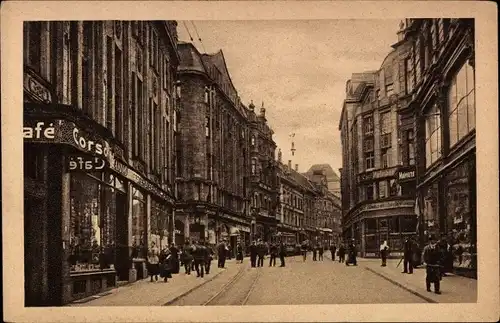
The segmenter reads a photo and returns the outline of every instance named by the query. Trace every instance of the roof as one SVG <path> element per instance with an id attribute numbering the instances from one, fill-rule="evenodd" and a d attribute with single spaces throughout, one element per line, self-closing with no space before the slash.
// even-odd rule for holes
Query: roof
<path id="1" fill-rule="evenodd" d="M 178 68 L 179 71 L 195 71 L 206 74 L 207 72 L 205 65 L 202 60 L 201 55 L 193 44 L 184 42 L 178 42 L 178 51 L 180 58 L 180 62 Z"/>
<path id="2" fill-rule="evenodd" d="M 338 175 L 329 164 L 316 164 L 311 166 L 307 173 L 306 173 L 308 177 L 318 173 L 319 172 L 323 173 L 326 177 L 328 182 L 340 181 L 340 177 Z"/>

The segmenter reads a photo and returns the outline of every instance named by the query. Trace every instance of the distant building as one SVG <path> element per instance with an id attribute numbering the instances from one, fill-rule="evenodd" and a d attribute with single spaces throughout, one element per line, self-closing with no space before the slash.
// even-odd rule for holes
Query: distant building
<path id="1" fill-rule="evenodd" d="M 327 181 L 328 189 L 327 190 L 341 198 L 341 187 L 339 175 L 335 172 L 329 164 L 314 164 L 310 168 L 305 174 L 309 179 L 315 171 L 321 170 L 325 174 Z"/>

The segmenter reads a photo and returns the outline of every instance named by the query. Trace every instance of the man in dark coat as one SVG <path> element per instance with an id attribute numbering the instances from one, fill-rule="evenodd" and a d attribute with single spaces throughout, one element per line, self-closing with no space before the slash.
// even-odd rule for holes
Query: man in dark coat
<path id="1" fill-rule="evenodd" d="M 203 278 L 204 276 L 205 265 L 206 253 L 206 249 L 202 242 L 199 242 L 195 244 L 193 253 L 195 269 L 197 273 L 197 277 L 199 277 Z"/>
<path id="2" fill-rule="evenodd" d="M 275 243 L 271 243 L 270 248 L 270 259 L 269 266 L 275 266 L 276 264 L 276 260 L 278 253 L 278 247 Z"/>
<path id="3" fill-rule="evenodd" d="M 283 241 L 281 241 L 279 247 L 279 251 L 280 263 L 281 261 L 280 267 L 285 267 L 285 261 L 286 251 L 286 247 Z"/>
<path id="4" fill-rule="evenodd" d="M 345 248 L 343 243 L 341 243 L 339 247 L 338 253 L 339 257 L 339 263 L 341 263 L 345 262 Z"/>
<path id="5" fill-rule="evenodd" d="M 311 260 L 316 261 L 317 261 L 317 257 L 318 247 L 317 245 L 315 246 L 313 246 L 313 259 Z"/>
<path id="6" fill-rule="evenodd" d="M 323 258 L 324 248 L 323 244 L 319 244 L 321 245 L 318 245 L 318 260 L 323 261 Z"/>
<path id="7" fill-rule="evenodd" d="M 356 240 L 352 239 L 348 249 L 348 260 L 346 261 L 346 265 L 350 265 L 348 264 L 351 263 L 355 266 L 357 266 L 357 250 L 356 246 L 355 241 Z"/>
<path id="8" fill-rule="evenodd" d="M 257 251 L 257 246 L 255 242 L 256 241 L 252 241 L 252 243 L 249 248 L 250 249 L 250 253 L 251 267 L 256 267 Z"/>
<path id="9" fill-rule="evenodd" d="M 172 259 L 172 273 L 174 274 L 178 274 L 179 272 L 180 267 L 179 254 L 179 250 L 175 245 L 173 242 L 170 246 L 170 248 Z"/>
<path id="10" fill-rule="evenodd" d="M 453 257 L 452 248 L 450 244 L 449 244 L 445 235 L 444 234 L 438 244 L 438 248 L 441 254 L 441 265 L 443 266 L 441 271 L 441 275 L 444 277 L 448 273 L 452 271 L 453 265 Z"/>
<path id="11" fill-rule="evenodd" d="M 207 274 L 207 276 L 210 272 L 211 263 L 213 259 L 214 251 L 211 246 L 210 246 L 205 243 L 204 245 L 205 249 L 205 274 Z"/>
<path id="12" fill-rule="evenodd" d="M 190 245 L 189 240 L 186 240 L 183 250 L 183 261 L 185 269 L 185 273 L 189 275 L 190 275 L 192 269 L 193 259 L 193 248 L 191 244 Z"/>
<path id="13" fill-rule="evenodd" d="M 263 242 L 259 240 L 259 242 L 257 245 L 257 254 L 258 256 L 257 267 L 263 267 L 264 263 L 264 258 L 267 250 L 266 246 Z"/>
<path id="14" fill-rule="evenodd" d="M 406 238 L 404 242 L 404 260 L 403 258 L 404 264 L 404 268 L 403 273 L 413 274 L 413 255 L 415 246 L 413 240 L 410 236 L 410 238 Z"/>
<path id="15" fill-rule="evenodd" d="M 226 253 L 226 245 L 224 241 L 221 241 L 217 247 L 218 264 L 218 268 L 223 268 L 225 267 Z"/>
<path id="16" fill-rule="evenodd" d="M 307 241 L 303 241 L 301 245 L 301 249 L 303 258 L 303 261 L 306 261 L 307 257 L 307 253 L 308 249 Z"/>
<path id="17" fill-rule="evenodd" d="M 332 244 L 330 247 L 330 249 L 332 261 L 335 261 L 335 256 L 336 248 L 335 244 Z"/>
<path id="18" fill-rule="evenodd" d="M 424 248 L 423 255 L 424 261 L 426 264 L 426 287 L 428 292 L 432 291 L 431 290 L 431 284 L 434 283 L 434 289 L 436 294 L 441 294 L 440 290 L 441 270 L 441 262 L 442 256 L 440 250 L 439 250 L 434 237 L 430 235 L 429 240 L 429 244 Z"/>

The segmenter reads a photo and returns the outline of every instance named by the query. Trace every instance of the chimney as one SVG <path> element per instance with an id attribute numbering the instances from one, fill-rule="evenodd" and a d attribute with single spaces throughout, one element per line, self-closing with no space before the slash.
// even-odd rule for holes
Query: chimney
<path id="1" fill-rule="evenodd" d="M 298 172 L 298 166 L 300 165 L 296 164 L 295 165 L 295 171 Z"/>
<path id="2" fill-rule="evenodd" d="M 290 160 L 288 160 L 288 168 L 291 172 L 292 168 L 292 161 Z"/>
<path id="3" fill-rule="evenodd" d="M 398 32 L 397 33 L 398 37 L 398 41 L 402 41 L 404 38 L 405 27 L 405 23 L 401 20 L 399 27 L 400 28 Z"/>
<path id="4" fill-rule="evenodd" d="M 249 106 L 249 109 L 252 111 L 254 111 L 255 105 L 253 104 L 253 100 L 252 100 Z"/>
<path id="5" fill-rule="evenodd" d="M 282 153 L 280 148 L 278 151 L 278 162 L 281 163 L 282 163 Z"/>

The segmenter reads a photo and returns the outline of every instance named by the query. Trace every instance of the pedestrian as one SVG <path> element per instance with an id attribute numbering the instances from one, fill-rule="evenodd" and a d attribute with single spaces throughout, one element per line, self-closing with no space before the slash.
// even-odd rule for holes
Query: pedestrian
<path id="1" fill-rule="evenodd" d="M 323 261 L 323 258 L 324 248 L 323 244 L 320 244 L 318 247 L 318 258 L 319 256 L 318 260 Z"/>
<path id="2" fill-rule="evenodd" d="M 387 243 L 387 241 L 384 241 L 382 245 L 381 243 L 380 250 L 380 254 L 382 261 L 382 262 L 381 266 L 384 267 L 386 266 L 387 259 L 389 247 Z"/>
<path id="3" fill-rule="evenodd" d="M 170 248 L 171 255 L 172 259 L 172 273 L 174 274 L 178 274 L 179 272 L 180 267 L 179 256 L 179 250 L 174 243 L 171 243 Z"/>
<path id="4" fill-rule="evenodd" d="M 285 267 L 285 262 L 286 250 L 286 246 L 283 241 L 281 241 L 279 247 L 280 266 L 281 267 Z"/>
<path id="5" fill-rule="evenodd" d="M 335 259 L 336 245 L 334 244 L 333 243 L 330 247 L 330 249 L 332 261 L 335 261 Z"/>
<path id="6" fill-rule="evenodd" d="M 218 264 L 218 268 L 224 268 L 225 266 L 225 264 L 227 249 L 225 242 L 226 241 L 221 241 L 217 247 Z"/>
<path id="7" fill-rule="evenodd" d="M 352 239 L 350 244 L 348 248 L 348 259 L 346 262 L 347 267 L 350 263 L 354 265 L 355 266 L 357 266 L 357 260 L 356 258 L 357 254 L 357 250 L 356 246 L 355 241 L 356 240 Z"/>
<path id="8" fill-rule="evenodd" d="M 255 242 L 256 241 L 252 241 L 252 245 L 251 243 L 249 250 L 250 248 L 250 253 L 251 267 L 256 267 L 257 251 L 257 246 Z"/>
<path id="9" fill-rule="evenodd" d="M 150 281 L 153 282 L 153 276 L 155 279 L 155 281 L 158 281 L 158 276 L 160 272 L 159 263 L 159 249 L 156 247 L 155 242 L 151 242 L 151 247 L 148 252 L 148 271 L 150 275 L 151 279 Z"/>
<path id="10" fill-rule="evenodd" d="M 161 253 L 160 254 L 159 261 L 160 259 L 160 277 L 164 278 L 164 282 L 168 282 L 168 278 L 171 278 L 171 259 L 172 259 L 170 250 L 166 247 L 165 246 Z"/>
<path id="11" fill-rule="evenodd" d="M 182 260 L 184 264 L 185 272 L 188 275 L 190 275 L 192 269 L 193 259 L 193 248 L 190 243 L 188 239 L 187 241 L 186 239 L 185 244 L 183 249 Z"/>
<path id="12" fill-rule="evenodd" d="M 445 235 L 442 235 L 441 241 L 438 244 L 438 249 L 440 250 L 441 256 L 441 263 L 443 267 L 441 273 L 443 277 L 447 276 L 446 274 L 452 271 L 453 265 L 453 257 L 452 248 L 450 244 L 448 242 Z"/>
<path id="13" fill-rule="evenodd" d="M 338 253 L 339 259 L 339 263 L 341 263 L 345 262 L 345 248 L 343 243 L 341 243 L 339 247 Z"/>
<path id="14" fill-rule="evenodd" d="M 436 294 L 441 294 L 440 290 L 441 270 L 441 261 L 442 257 L 441 253 L 436 244 L 435 238 L 431 235 L 429 237 L 429 241 L 428 245 L 424 249 L 423 254 L 423 258 L 426 265 L 426 288 L 428 292 L 431 292 L 431 284 L 434 283 L 434 289 Z"/>
<path id="15" fill-rule="evenodd" d="M 307 250 L 308 248 L 307 241 L 303 241 L 301 247 L 303 257 L 303 261 L 305 262 L 307 258 Z"/>
<path id="16" fill-rule="evenodd" d="M 243 249 L 241 244 L 239 242 L 237 245 L 237 258 L 236 260 L 241 262 L 239 263 L 243 263 Z"/>
<path id="17" fill-rule="evenodd" d="M 213 259 L 214 251 L 211 246 L 210 246 L 205 243 L 204 242 L 205 254 L 204 252 L 205 268 L 205 274 L 209 275 L 208 274 L 210 273 L 211 263 Z"/>
<path id="18" fill-rule="evenodd" d="M 270 248 L 270 259 L 269 266 L 275 266 L 276 264 L 276 259 L 278 255 L 278 247 L 275 243 L 271 243 Z"/>
<path id="19" fill-rule="evenodd" d="M 403 273 L 413 274 L 413 255 L 415 247 L 414 243 L 411 237 L 409 238 L 407 237 L 404 242 L 403 249 L 404 249 L 403 258 L 404 263 L 403 270 L 402 274 Z"/>
<path id="20" fill-rule="evenodd" d="M 318 249 L 317 245 L 315 246 L 313 246 L 313 259 L 311 260 L 316 261 L 317 261 L 317 253 Z"/>
<path id="21" fill-rule="evenodd" d="M 194 247 L 194 251 L 193 254 L 195 269 L 197 273 L 197 277 L 199 277 L 203 278 L 204 276 L 205 259 L 206 249 L 202 244 L 201 242 L 197 242 Z"/>
<path id="22" fill-rule="evenodd" d="M 257 245 L 257 257 L 258 255 L 257 267 L 263 267 L 264 263 L 264 258 L 267 250 L 265 244 L 259 238 L 259 241 Z"/>

